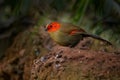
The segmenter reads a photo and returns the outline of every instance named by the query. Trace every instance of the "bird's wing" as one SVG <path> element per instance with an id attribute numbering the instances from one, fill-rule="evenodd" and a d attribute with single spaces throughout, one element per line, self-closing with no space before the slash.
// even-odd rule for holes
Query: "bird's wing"
<path id="1" fill-rule="evenodd" d="M 72 35 L 76 35 L 84 33 L 87 33 L 82 29 L 74 29 L 70 31 L 69 34 Z"/>

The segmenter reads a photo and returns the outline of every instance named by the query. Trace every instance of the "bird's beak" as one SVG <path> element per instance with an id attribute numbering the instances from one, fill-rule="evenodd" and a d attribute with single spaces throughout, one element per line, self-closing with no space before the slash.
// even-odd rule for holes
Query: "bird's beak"
<path id="1" fill-rule="evenodd" d="M 48 30 L 45 26 L 45 31 L 47 31 Z"/>
<path id="2" fill-rule="evenodd" d="M 45 31 L 49 30 L 47 28 L 47 26 L 44 26 Z"/>

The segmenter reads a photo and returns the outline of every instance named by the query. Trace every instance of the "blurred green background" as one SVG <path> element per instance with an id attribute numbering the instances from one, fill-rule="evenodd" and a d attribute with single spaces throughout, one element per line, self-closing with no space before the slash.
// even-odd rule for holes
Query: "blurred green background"
<path id="1" fill-rule="evenodd" d="M 8 42 L 13 39 L 11 38 L 16 35 L 18 33 L 28 28 L 28 26 L 43 26 L 47 24 L 52 21 L 59 21 L 72 23 L 81 27 L 87 31 L 87 32 L 95 34 L 100 36 L 110 41 L 115 45 L 120 46 L 120 0 L 0 0 L 0 45 L 1 43 L 0 49 L 1 51 L 0 52 L 4 49 L 3 45 L 7 45 L 11 44 Z"/>

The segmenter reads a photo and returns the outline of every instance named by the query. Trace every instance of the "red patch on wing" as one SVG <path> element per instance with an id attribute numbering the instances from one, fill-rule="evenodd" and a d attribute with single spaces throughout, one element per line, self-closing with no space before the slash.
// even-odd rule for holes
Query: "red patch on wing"
<path id="1" fill-rule="evenodd" d="M 73 35 L 79 33 L 86 32 L 82 29 L 79 30 L 75 29 L 73 30 L 68 34 Z"/>
<path id="2" fill-rule="evenodd" d="M 47 30 L 50 32 L 52 32 L 56 31 L 60 28 L 60 24 L 57 22 L 53 22 L 51 23 L 47 26 Z"/>

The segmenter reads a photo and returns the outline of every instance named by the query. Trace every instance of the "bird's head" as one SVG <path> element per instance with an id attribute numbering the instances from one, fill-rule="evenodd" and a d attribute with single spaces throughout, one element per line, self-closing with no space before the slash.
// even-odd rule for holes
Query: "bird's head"
<path id="1" fill-rule="evenodd" d="M 60 23 L 56 22 L 53 22 L 49 24 L 46 26 L 46 31 L 50 32 L 54 32 L 60 29 L 60 25 L 61 27 Z"/>

